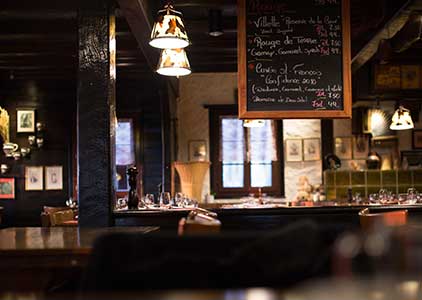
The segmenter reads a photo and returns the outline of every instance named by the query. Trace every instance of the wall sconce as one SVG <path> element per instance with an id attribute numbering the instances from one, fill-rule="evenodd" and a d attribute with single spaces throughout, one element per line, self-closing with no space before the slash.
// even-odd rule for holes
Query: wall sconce
<path id="1" fill-rule="evenodd" d="M 392 121 L 390 127 L 391 130 L 403 130 L 415 128 L 410 114 L 410 110 L 407 109 L 402 106 L 399 106 L 399 107 L 395 112 L 392 118 Z"/>
<path id="2" fill-rule="evenodd" d="M 9 170 L 9 166 L 5 164 L 1 164 L 0 169 L 1 174 L 3 174 L 3 175 L 7 173 Z"/>
<path id="3" fill-rule="evenodd" d="M 189 75 L 191 72 L 190 65 L 186 53 L 183 49 L 163 49 L 160 58 L 157 69 L 157 73 L 167 76 L 182 76 Z"/>
<path id="4" fill-rule="evenodd" d="M 265 122 L 266 121 L 257 119 L 258 120 L 251 120 L 247 119 L 243 121 L 243 126 L 249 128 L 256 128 L 263 127 L 265 124 Z"/>
<path id="5" fill-rule="evenodd" d="M 164 9 L 158 11 L 157 16 L 156 22 L 154 24 L 151 34 L 151 39 L 149 43 L 152 47 L 163 49 L 173 49 L 184 48 L 190 44 L 185 28 L 181 12 L 176 11 L 172 5 L 169 3 L 164 6 Z"/>

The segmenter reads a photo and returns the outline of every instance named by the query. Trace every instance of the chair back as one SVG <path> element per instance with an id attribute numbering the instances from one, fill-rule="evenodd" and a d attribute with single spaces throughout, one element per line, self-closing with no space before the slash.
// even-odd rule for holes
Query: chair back
<path id="1" fill-rule="evenodd" d="M 50 218 L 51 226 L 59 226 L 65 222 L 74 220 L 74 214 L 71 208 L 66 210 L 63 210 L 52 213 L 49 214 Z"/>
<path id="2" fill-rule="evenodd" d="M 363 230 L 370 230 L 377 226 L 395 227 L 404 225 L 407 223 L 408 211 L 406 210 L 397 210 L 385 212 L 375 213 L 370 212 L 369 208 L 365 208 L 359 212 L 360 225 Z"/>

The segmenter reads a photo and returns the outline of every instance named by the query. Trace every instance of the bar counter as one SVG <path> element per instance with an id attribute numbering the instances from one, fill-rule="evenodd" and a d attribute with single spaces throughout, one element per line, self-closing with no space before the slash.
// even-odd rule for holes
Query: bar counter
<path id="1" fill-rule="evenodd" d="M 378 212 L 382 212 L 392 210 L 407 209 L 409 213 L 409 222 L 422 215 L 422 204 L 408 205 L 361 205 L 349 204 L 305 206 L 289 206 L 269 208 L 264 206 L 264 208 L 224 208 L 220 205 L 213 203 L 212 205 L 200 204 L 200 207 L 211 210 L 217 213 L 222 225 L 222 230 L 263 230 L 276 228 L 300 220 L 312 220 L 324 226 L 341 228 L 346 229 L 354 229 L 359 226 L 359 221 L 358 212 L 363 209 L 369 207 L 371 211 Z M 167 209 L 163 210 L 114 210 L 114 218 L 117 225 L 160 226 L 161 229 L 176 229 L 179 219 L 188 215 L 189 209 L 182 210 L 180 209 Z"/>

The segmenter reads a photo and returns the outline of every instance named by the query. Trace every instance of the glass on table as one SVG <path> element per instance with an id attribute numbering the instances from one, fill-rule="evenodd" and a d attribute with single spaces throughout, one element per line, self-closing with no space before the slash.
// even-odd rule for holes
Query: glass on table
<path id="1" fill-rule="evenodd" d="M 420 196 L 418 192 L 415 188 L 409 188 L 407 191 L 406 200 L 406 204 L 408 204 L 413 205 L 411 204 L 416 204 L 420 198 Z"/>
<path id="2" fill-rule="evenodd" d="M 179 207 L 183 207 L 183 205 L 184 195 L 182 193 L 178 192 L 178 194 L 177 192 L 174 198 L 174 205 Z"/>
<path id="3" fill-rule="evenodd" d="M 145 198 L 144 199 L 145 204 L 148 206 L 154 206 L 155 203 L 154 196 L 153 194 L 146 194 Z"/>
<path id="4" fill-rule="evenodd" d="M 375 205 L 380 204 L 379 199 L 379 194 L 377 193 L 371 193 L 373 194 L 369 194 L 369 203 L 373 205 Z"/>
<path id="5" fill-rule="evenodd" d="M 160 195 L 160 207 L 166 207 L 170 206 L 171 202 L 171 197 L 169 192 L 162 192 Z"/>

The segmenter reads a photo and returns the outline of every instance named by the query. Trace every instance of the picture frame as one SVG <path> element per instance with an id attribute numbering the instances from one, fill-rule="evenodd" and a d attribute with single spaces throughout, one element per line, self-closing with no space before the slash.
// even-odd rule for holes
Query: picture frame
<path id="1" fill-rule="evenodd" d="M 46 166 L 45 169 L 45 190 L 63 190 L 63 167 L 61 166 Z"/>
<path id="2" fill-rule="evenodd" d="M 207 153 L 206 141 L 204 140 L 190 140 L 188 143 L 188 155 L 189 161 L 206 161 Z"/>
<path id="3" fill-rule="evenodd" d="M 341 159 L 352 159 L 352 138 L 350 137 L 336 137 L 334 142 L 335 154 L 335 155 Z"/>
<path id="4" fill-rule="evenodd" d="M 306 139 L 303 139 L 303 157 L 304 161 L 316 161 L 321 160 L 321 143 L 319 138 L 310 138 Z"/>
<path id="5" fill-rule="evenodd" d="M 420 84 L 421 79 L 420 76 L 421 69 L 419 65 L 402 65 L 401 68 L 401 88 L 404 89 L 417 89 L 421 87 Z"/>
<path id="6" fill-rule="evenodd" d="M 39 191 L 43 190 L 43 167 L 41 166 L 26 166 L 25 169 L 25 190 L 28 191 Z"/>
<path id="7" fill-rule="evenodd" d="M 422 149 L 422 129 L 414 129 L 412 132 L 412 145 L 413 149 Z"/>
<path id="8" fill-rule="evenodd" d="M 285 152 L 286 162 L 299 162 L 303 161 L 303 144 L 301 139 L 286 139 L 285 142 Z"/>
<path id="9" fill-rule="evenodd" d="M 370 149 L 369 144 L 369 137 L 366 135 L 359 135 L 353 137 L 353 158 L 356 159 L 365 159 L 368 157 L 369 149 Z"/>
<path id="10" fill-rule="evenodd" d="M 15 178 L 13 177 L 9 178 L 0 178 L 0 199 L 15 199 Z"/>
<path id="11" fill-rule="evenodd" d="M 17 133 L 34 133 L 35 131 L 35 122 L 36 124 L 35 117 L 35 110 L 33 109 L 18 109 L 17 112 L 17 118 L 16 122 L 17 126 Z"/>

